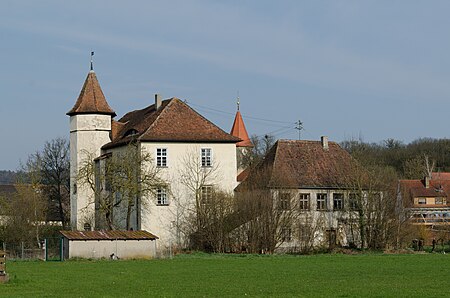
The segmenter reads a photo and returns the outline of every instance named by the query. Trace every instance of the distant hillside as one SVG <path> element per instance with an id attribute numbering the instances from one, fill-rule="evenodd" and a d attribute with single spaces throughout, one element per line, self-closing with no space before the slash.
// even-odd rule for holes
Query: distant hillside
<path id="1" fill-rule="evenodd" d="M 17 172 L 11 171 L 0 170 L 0 185 L 5 184 L 11 184 L 15 183 L 16 179 Z"/>

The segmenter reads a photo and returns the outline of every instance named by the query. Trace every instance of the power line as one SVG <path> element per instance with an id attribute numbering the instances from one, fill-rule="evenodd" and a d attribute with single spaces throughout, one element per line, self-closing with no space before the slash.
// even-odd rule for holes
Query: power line
<path id="1" fill-rule="evenodd" d="M 246 114 L 244 115 L 243 115 L 246 119 L 250 119 L 268 122 L 275 123 L 289 124 L 293 124 L 293 122 L 283 121 L 266 119 L 257 117 L 249 116 Z M 199 107 L 204 109 L 213 111 L 229 115 L 234 115 L 234 113 L 228 112 L 227 112 L 213 108 L 200 105 L 189 102 L 189 104 L 194 106 Z"/>

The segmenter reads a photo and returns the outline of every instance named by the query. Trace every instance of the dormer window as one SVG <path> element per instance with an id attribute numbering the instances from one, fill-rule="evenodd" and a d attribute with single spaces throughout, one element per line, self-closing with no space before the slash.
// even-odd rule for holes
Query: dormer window
<path id="1" fill-rule="evenodd" d="M 135 129 L 131 129 L 129 130 L 125 133 L 124 137 L 131 136 L 138 134 L 138 131 Z"/>

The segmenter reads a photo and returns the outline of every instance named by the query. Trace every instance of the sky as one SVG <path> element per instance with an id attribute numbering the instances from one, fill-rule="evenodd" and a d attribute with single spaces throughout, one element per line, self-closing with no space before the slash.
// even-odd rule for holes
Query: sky
<path id="1" fill-rule="evenodd" d="M 301 139 L 318 140 L 322 134 L 337 142 L 356 139 L 371 143 L 393 138 L 407 143 L 419 138 L 449 138 L 447 117 L 450 109 L 450 1 L 373 0 L 321 1 L 189 1 L 31 1 L 1 0 L 0 19 L 0 170 L 15 170 L 33 153 L 43 148 L 45 142 L 58 137 L 69 137 L 69 118 L 66 114 L 74 105 L 89 70 L 90 52 L 94 51 L 94 68 L 109 105 L 116 111 L 118 119 L 129 111 L 146 107 L 154 102 L 154 94 L 159 93 L 165 98 L 178 97 L 225 131 L 230 132 L 236 108 L 236 98 L 239 93 L 241 110 L 249 135 L 273 134 L 277 139 L 299 139 L 295 123 L 302 121 Z"/>

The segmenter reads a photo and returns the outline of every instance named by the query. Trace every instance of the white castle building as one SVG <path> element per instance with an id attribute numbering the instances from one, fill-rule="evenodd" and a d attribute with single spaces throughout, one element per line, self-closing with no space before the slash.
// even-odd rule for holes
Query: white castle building
<path id="1" fill-rule="evenodd" d="M 147 197 L 138 199 L 148 201 L 148 206 L 144 209 L 137 203 L 133 212 L 130 230 L 146 230 L 158 236 L 160 245 L 166 245 L 177 240 L 176 221 L 181 205 L 189 203 L 192 198 L 186 185 L 182 183 L 181 177 L 188 158 L 198 160 L 199 167 L 206 169 L 214 169 L 214 173 L 201 186 L 201 191 L 205 196 L 212 188 L 231 193 L 237 185 L 238 163 L 237 152 L 241 152 L 243 147 L 252 147 L 239 111 L 236 116 L 231 135 L 227 133 L 196 112 L 184 102 L 176 98 L 163 100 L 156 94 L 154 103 L 143 109 L 130 112 L 117 121 L 112 119 L 117 115 L 108 104 L 97 79 L 95 72 L 91 70 L 88 74 L 76 103 L 67 114 L 70 118 L 70 154 L 71 190 L 70 199 L 72 228 L 79 230 L 100 228 L 96 221 L 95 194 L 91 188 L 80 184 L 77 177 L 82 164 L 89 158 L 94 157 L 98 159 L 124 150 L 131 140 L 135 140 L 141 150 L 150 153 L 164 184 Z"/>

